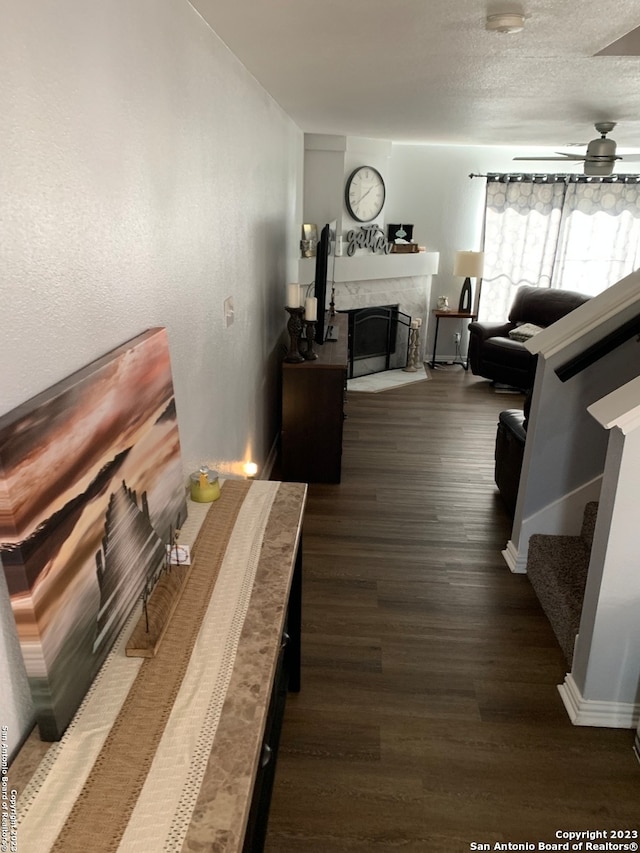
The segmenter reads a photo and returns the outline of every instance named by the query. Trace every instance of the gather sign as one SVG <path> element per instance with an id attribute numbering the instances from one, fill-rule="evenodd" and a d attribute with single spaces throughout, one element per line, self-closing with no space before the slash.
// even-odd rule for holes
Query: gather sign
<path id="1" fill-rule="evenodd" d="M 388 254 L 391 252 L 393 244 L 387 240 L 383 232 L 378 225 L 369 225 L 356 229 L 350 230 L 347 234 L 347 256 L 353 256 L 357 248 L 364 249 L 369 249 L 373 252 Z"/>

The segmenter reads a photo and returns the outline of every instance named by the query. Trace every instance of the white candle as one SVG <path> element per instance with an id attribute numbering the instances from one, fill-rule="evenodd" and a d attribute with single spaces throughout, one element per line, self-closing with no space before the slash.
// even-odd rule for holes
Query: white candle
<path id="1" fill-rule="evenodd" d="M 308 297 L 305 301 L 305 320 L 312 322 L 315 322 L 317 319 L 317 297 Z"/>
<path id="2" fill-rule="evenodd" d="M 296 308 L 301 306 L 300 288 L 300 284 L 288 284 L 287 287 L 287 307 L 294 307 Z"/>

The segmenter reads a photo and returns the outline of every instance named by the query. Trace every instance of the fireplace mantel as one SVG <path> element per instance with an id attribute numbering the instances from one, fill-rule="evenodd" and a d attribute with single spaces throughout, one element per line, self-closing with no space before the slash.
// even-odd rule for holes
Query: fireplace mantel
<path id="1" fill-rule="evenodd" d="M 334 282 L 372 281 L 378 279 L 390 279 L 432 275 L 438 273 L 439 257 L 438 252 L 419 252 L 415 253 L 381 255 L 370 253 L 357 254 L 352 257 L 344 256 L 335 258 Z M 299 282 L 304 285 L 314 281 L 316 258 L 299 259 Z"/>

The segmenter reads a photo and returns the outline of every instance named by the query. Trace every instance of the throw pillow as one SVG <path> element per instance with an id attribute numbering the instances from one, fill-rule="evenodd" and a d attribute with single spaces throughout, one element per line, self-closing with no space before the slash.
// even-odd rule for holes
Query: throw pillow
<path id="1" fill-rule="evenodd" d="M 522 342 L 526 341 L 541 331 L 544 328 L 531 323 L 523 323 L 509 332 L 509 337 L 514 340 Z"/>

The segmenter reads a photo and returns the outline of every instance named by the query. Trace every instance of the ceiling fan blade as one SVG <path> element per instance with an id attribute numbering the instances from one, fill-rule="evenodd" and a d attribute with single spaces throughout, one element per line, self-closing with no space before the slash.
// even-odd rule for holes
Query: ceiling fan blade
<path id="1" fill-rule="evenodd" d="M 520 157 L 514 157 L 513 160 L 522 160 L 531 161 L 535 160 L 542 161 L 558 161 L 567 162 L 567 160 L 581 161 L 585 161 L 585 156 L 570 154 L 566 154 L 561 156 L 542 156 Z"/>
<path id="2" fill-rule="evenodd" d="M 595 122 L 595 129 L 600 133 L 600 137 L 592 140 L 588 143 L 585 154 L 581 154 L 555 151 L 555 156 L 526 156 L 514 157 L 513 161 L 535 161 L 580 162 L 584 163 L 583 171 L 586 176 L 608 176 L 613 173 L 615 161 L 625 159 L 629 162 L 640 162 L 640 152 L 633 152 L 623 156 L 616 154 L 616 144 L 615 140 L 608 138 L 607 134 L 616 126 L 616 122 Z"/>

